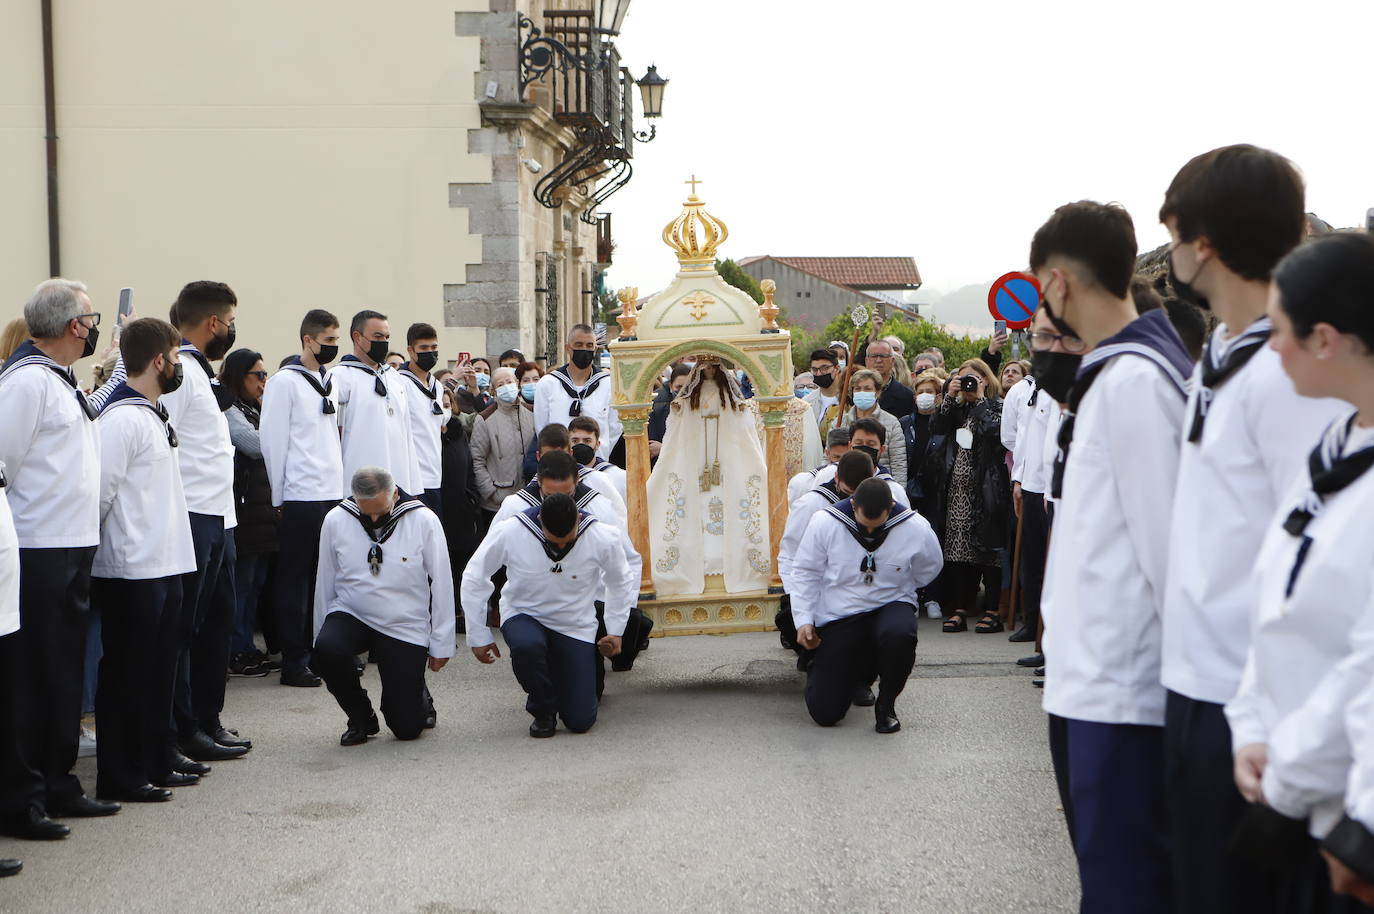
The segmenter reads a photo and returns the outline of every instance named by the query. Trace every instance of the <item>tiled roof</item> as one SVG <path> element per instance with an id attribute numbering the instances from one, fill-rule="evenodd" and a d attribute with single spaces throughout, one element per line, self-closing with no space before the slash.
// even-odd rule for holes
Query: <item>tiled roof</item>
<path id="1" fill-rule="evenodd" d="M 914 259 L 910 257 L 780 257 L 769 255 L 765 257 L 755 257 L 741 261 L 741 265 L 764 259 L 771 259 L 835 284 L 856 289 L 911 288 L 921 285 L 922 281 Z"/>

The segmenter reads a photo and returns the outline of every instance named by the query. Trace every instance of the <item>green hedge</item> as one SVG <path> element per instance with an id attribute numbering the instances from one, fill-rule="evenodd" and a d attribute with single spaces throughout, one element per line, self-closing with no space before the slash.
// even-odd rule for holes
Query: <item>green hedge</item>
<path id="1" fill-rule="evenodd" d="M 916 354 L 933 346 L 944 352 L 947 367 L 956 367 L 967 359 L 977 358 L 987 344 L 988 336 L 972 338 L 953 335 L 940 326 L 922 318 L 910 319 L 903 315 L 894 315 L 885 321 L 881 331 L 883 336 L 896 336 L 904 342 L 908 365 Z M 814 349 L 822 347 L 831 340 L 841 340 L 847 343 L 852 339 L 854 326 L 847 311 L 832 320 L 820 334 L 812 334 L 803 328 L 789 326 L 794 370 L 800 372 L 809 370 L 809 355 Z"/>

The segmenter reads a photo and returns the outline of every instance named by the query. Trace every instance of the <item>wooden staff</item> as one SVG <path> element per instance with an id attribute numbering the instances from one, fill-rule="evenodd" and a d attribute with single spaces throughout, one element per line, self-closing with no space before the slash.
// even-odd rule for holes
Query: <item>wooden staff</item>
<path id="1" fill-rule="evenodd" d="M 841 386 L 838 403 L 837 427 L 843 424 L 843 415 L 846 410 L 851 377 L 857 369 L 857 354 L 861 331 L 860 325 L 855 325 L 852 335 L 847 366 L 841 380 Z M 869 323 L 872 329 L 872 318 L 870 314 Z"/>
<path id="2" fill-rule="evenodd" d="M 1019 569 L 1021 553 L 1024 517 L 1024 508 L 1017 519 L 1013 556 L 1013 562 L 1011 580 L 1011 594 L 1008 603 L 1007 615 L 1003 624 L 1009 629 L 1013 628 L 1017 610 L 1018 600 L 1021 590 L 1019 583 Z"/>

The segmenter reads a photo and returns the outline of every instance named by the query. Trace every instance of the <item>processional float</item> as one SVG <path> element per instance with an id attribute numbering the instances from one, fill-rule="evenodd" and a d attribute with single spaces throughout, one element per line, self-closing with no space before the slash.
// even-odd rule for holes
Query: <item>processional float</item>
<path id="1" fill-rule="evenodd" d="M 759 306 L 747 293 L 725 282 L 715 268 L 716 251 L 729 235 L 725 223 L 708 213 L 693 187 L 680 215 L 663 229 L 662 239 L 676 254 L 680 267 L 672 282 L 637 309 L 638 289 L 620 290 L 622 336 L 608 346 L 612 356 L 613 405 L 620 414 L 626 446 L 627 500 L 631 538 L 644 560 L 638 607 L 654 620 L 654 636 L 771 631 L 782 588 L 777 569 L 777 554 L 787 515 L 784 421 L 794 393 L 789 332 L 776 327 L 775 283 L 763 281 L 764 303 Z M 650 512 L 669 510 L 669 505 L 649 503 L 650 454 L 646 430 L 656 381 L 665 365 L 688 356 L 716 357 L 742 369 L 753 385 L 765 435 L 767 535 L 760 538 L 760 561 L 766 562 L 768 587 L 728 593 L 722 574 L 705 574 L 701 593 L 659 594 L 654 583 L 655 570 L 666 560 L 664 543 L 650 540 Z"/>

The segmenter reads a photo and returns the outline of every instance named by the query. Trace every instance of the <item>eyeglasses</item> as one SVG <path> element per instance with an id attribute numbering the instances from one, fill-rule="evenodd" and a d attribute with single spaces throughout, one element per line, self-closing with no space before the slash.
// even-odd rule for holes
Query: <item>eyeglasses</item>
<path id="1" fill-rule="evenodd" d="M 260 370 L 258 371 L 250 371 L 245 373 L 249 376 L 256 377 L 265 382 L 268 378 L 268 372 L 264 370 Z"/>
<path id="2" fill-rule="evenodd" d="M 1057 341 L 1066 352 L 1074 354 L 1082 353 L 1087 348 L 1087 344 L 1079 336 L 1060 334 L 1042 330 L 1029 333 L 1030 346 L 1032 350 L 1041 352 L 1050 351 Z"/>
<path id="3" fill-rule="evenodd" d="M 91 313 L 79 314 L 73 319 L 82 320 L 80 319 L 90 318 L 91 322 L 90 327 L 98 327 L 101 320 L 101 313 Z"/>

